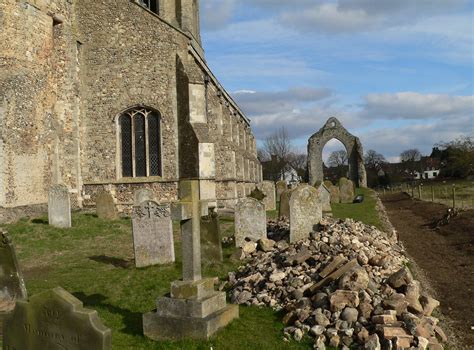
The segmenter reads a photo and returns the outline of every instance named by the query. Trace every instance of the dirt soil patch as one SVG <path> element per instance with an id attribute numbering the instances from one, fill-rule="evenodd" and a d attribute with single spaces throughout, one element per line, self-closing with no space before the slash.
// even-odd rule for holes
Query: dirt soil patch
<path id="1" fill-rule="evenodd" d="M 446 214 L 448 207 L 434 203 L 412 200 L 407 194 L 399 193 L 383 196 L 382 201 L 386 208 L 391 222 L 395 228 L 409 255 L 422 270 L 427 277 L 435 293 L 435 297 L 441 302 L 441 311 L 448 320 L 454 333 L 451 340 L 462 349 L 474 349 L 474 343 L 474 315 L 474 210 L 465 211 L 455 218 L 448 224 L 436 230 L 432 230 L 433 224 Z"/>

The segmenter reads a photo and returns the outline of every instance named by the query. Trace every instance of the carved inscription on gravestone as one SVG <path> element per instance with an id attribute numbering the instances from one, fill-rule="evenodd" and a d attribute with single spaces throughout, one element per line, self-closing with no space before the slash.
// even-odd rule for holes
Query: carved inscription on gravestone
<path id="1" fill-rule="evenodd" d="M 55 227 L 62 228 L 67 228 L 71 227 L 71 209 L 69 191 L 66 185 L 54 185 L 49 189 L 48 200 L 48 220 L 50 225 Z"/>
<path id="2" fill-rule="evenodd" d="M 138 206 L 142 203 L 146 201 L 153 201 L 154 199 L 154 194 L 152 190 L 144 188 L 145 189 L 140 189 L 134 192 L 134 206 Z"/>
<path id="3" fill-rule="evenodd" d="M 25 301 L 18 301 L 11 317 L 5 321 L 3 342 L 4 349 L 31 350 L 111 350 L 111 330 L 104 326 L 98 316 L 97 311 L 84 309 L 81 301 L 77 299 L 62 288 L 57 288 L 31 297 L 29 302 Z"/>
<path id="4" fill-rule="evenodd" d="M 145 201 L 140 206 L 134 207 L 132 222 L 133 239 L 134 245 L 135 261 L 136 267 L 144 267 L 161 264 L 166 264 L 174 262 L 175 258 L 173 234 L 171 214 L 171 210 L 169 205 L 161 205 L 153 201 Z"/>
<path id="5" fill-rule="evenodd" d="M 256 242 L 260 239 L 267 237 L 266 226 L 266 216 L 265 205 L 259 201 L 253 198 L 245 198 L 238 201 L 235 211 L 235 242 L 237 247 L 241 247 L 244 243 L 246 238 Z"/>

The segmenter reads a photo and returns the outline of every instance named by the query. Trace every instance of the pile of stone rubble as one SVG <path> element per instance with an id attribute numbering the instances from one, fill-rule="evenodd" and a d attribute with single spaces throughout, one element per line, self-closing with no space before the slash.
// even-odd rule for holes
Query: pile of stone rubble
<path id="1" fill-rule="evenodd" d="M 352 220 L 340 221 L 325 217 L 317 231 L 312 233 L 310 239 L 289 245 L 284 238 L 284 231 L 288 235 L 288 227 L 286 222 L 270 222 L 268 237 L 278 237 L 279 241 L 264 239 L 256 243 L 247 241 L 238 255 L 243 259 L 248 259 L 247 264 L 234 273 L 229 273 L 228 284 L 233 302 L 238 304 L 268 306 L 284 312 L 283 322 L 286 326 L 284 333 L 285 339 L 301 340 L 305 334 L 314 337 L 315 349 L 324 349 L 328 345 L 345 349 L 353 348 L 370 349 L 430 349 L 442 349 L 441 343 L 447 340 L 432 312 L 440 303 L 421 292 L 419 282 L 414 279 L 406 267 L 407 261 L 400 246 L 377 229 Z"/>

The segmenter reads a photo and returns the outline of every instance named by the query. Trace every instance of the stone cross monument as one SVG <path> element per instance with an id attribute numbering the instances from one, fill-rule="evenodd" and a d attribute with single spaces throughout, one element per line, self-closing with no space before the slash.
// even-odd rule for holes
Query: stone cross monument
<path id="1" fill-rule="evenodd" d="M 162 297 L 157 300 L 157 310 L 143 315 L 144 335 L 155 340 L 164 340 L 189 338 L 198 339 L 207 339 L 238 316 L 238 305 L 226 305 L 226 293 L 214 291 L 214 278 L 202 279 L 201 266 L 200 223 L 201 217 L 208 215 L 208 202 L 200 201 L 199 186 L 199 180 L 180 181 L 179 191 L 180 195 L 180 202 L 172 204 L 172 216 L 174 220 L 179 220 L 180 224 L 182 244 L 183 280 L 171 282 L 171 297 Z"/>

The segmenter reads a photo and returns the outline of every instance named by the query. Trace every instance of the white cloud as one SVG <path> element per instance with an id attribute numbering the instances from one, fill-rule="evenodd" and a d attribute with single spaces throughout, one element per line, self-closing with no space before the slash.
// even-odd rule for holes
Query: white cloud
<path id="1" fill-rule="evenodd" d="M 468 2 L 467 0 L 353 0 L 340 0 L 336 2 L 327 2 L 320 4 L 312 4 L 303 10 L 298 6 L 296 10 L 280 14 L 280 19 L 284 24 L 297 30 L 307 32 L 342 33 L 365 32 L 399 26 L 416 22 L 421 19 L 440 14 L 451 13 L 463 8 Z"/>
<path id="2" fill-rule="evenodd" d="M 332 94 L 331 90 L 324 88 L 296 87 L 298 88 L 291 88 L 285 91 L 267 92 L 243 92 L 241 91 L 234 94 L 235 99 L 246 113 L 251 117 L 255 115 L 277 112 L 291 112 L 296 110 L 295 105 L 299 103 L 313 103 L 330 97 Z"/>
<path id="3" fill-rule="evenodd" d="M 206 0 L 201 2 L 201 8 L 202 16 L 201 14 L 203 28 L 206 30 L 212 31 L 220 29 L 226 26 L 230 21 L 235 10 L 235 6 L 236 4 L 234 0 Z"/>
<path id="4" fill-rule="evenodd" d="M 456 118 L 470 115 L 472 117 L 474 113 L 474 96 L 458 96 L 435 94 L 423 94 L 415 92 L 398 92 L 400 93 L 370 94 L 365 97 L 365 104 L 362 112 L 362 116 L 372 119 L 416 119 L 439 118 Z"/>

